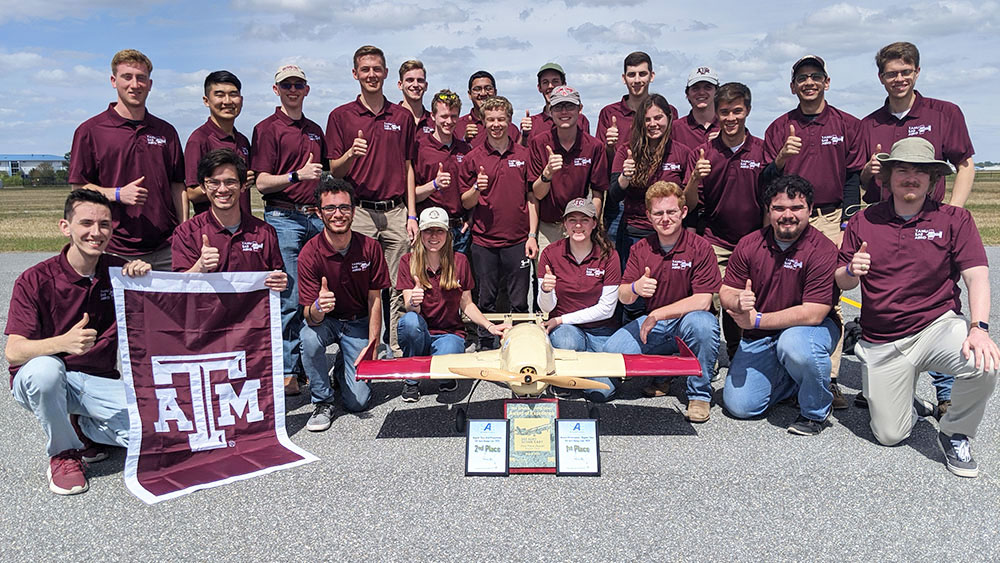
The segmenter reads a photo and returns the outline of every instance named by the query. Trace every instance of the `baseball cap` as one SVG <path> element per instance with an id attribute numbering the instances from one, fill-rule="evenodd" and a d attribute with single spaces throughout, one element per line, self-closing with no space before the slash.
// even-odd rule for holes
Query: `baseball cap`
<path id="1" fill-rule="evenodd" d="M 285 65 L 280 67 L 275 74 L 275 84 L 279 83 L 288 78 L 293 77 L 297 77 L 306 80 L 306 76 L 303 70 L 296 65 Z"/>
<path id="2" fill-rule="evenodd" d="M 559 86 L 552 90 L 549 99 L 550 106 L 554 106 L 560 103 L 569 102 L 580 107 L 582 104 L 581 98 L 579 92 L 569 86 L 563 85 L 564 86 Z"/>
<path id="3" fill-rule="evenodd" d="M 437 207 L 430 207 L 423 210 L 420 214 L 418 223 L 420 231 L 436 227 L 445 229 L 449 229 L 449 219 L 447 213 L 443 208 Z"/>
<path id="4" fill-rule="evenodd" d="M 591 199 L 583 198 L 577 198 L 567 202 L 563 215 L 564 218 L 571 213 L 576 212 L 582 213 L 587 216 L 592 218 L 596 217 L 597 213 L 596 207 Z"/>
<path id="5" fill-rule="evenodd" d="M 792 66 L 792 78 L 794 79 L 796 73 L 799 67 L 807 64 L 818 67 L 826 74 L 828 74 L 825 64 L 825 62 L 821 57 L 814 55 L 806 55 L 796 61 Z"/>
<path id="6" fill-rule="evenodd" d="M 565 79 L 565 73 L 563 69 L 559 64 L 552 62 L 548 62 L 540 67 L 538 71 L 536 76 L 540 76 L 544 72 L 548 70 L 552 70 L 557 72 Z"/>
<path id="7" fill-rule="evenodd" d="M 908 137 L 895 142 L 892 146 L 890 153 L 880 153 L 875 156 L 882 163 L 890 162 L 905 163 L 921 165 L 933 164 L 942 175 L 952 174 L 952 168 L 948 163 L 934 158 L 935 152 L 933 145 L 927 140 L 921 137 Z"/>
<path id="8" fill-rule="evenodd" d="M 717 73 L 707 66 L 700 66 L 691 71 L 687 80 L 687 88 L 699 82 L 707 82 L 718 87 L 720 83 Z"/>

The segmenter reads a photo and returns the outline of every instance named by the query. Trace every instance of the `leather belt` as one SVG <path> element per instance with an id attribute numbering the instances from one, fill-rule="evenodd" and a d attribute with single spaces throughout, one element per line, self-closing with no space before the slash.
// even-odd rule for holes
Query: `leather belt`
<path id="1" fill-rule="evenodd" d="M 359 200 L 359 203 L 362 208 L 378 211 L 387 211 L 396 207 L 401 204 L 403 200 L 402 196 L 398 196 L 385 200 L 378 201 L 368 200 Z"/>
<path id="2" fill-rule="evenodd" d="M 812 218 L 818 217 L 820 215 L 826 215 L 832 213 L 837 210 L 841 208 L 841 205 L 834 204 L 827 206 L 818 206 L 814 207 L 810 216 Z"/>
<path id="3" fill-rule="evenodd" d="M 299 205 L 283 200 L 271 200 L 266 202 L 265 203 L 265 207 L 272 207 L 280 209 L 294 211 L 305 215 L 314 214 L 317 210 L 317 205 Z"/>

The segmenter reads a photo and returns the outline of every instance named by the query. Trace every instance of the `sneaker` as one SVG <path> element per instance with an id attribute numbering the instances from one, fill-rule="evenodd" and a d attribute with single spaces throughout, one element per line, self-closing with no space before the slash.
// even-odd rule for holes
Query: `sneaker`
<path id="1" fill-rule="evenodd" d="M 298 379 L 294 376 L 289 377 L 284 377 L 284 392 L 285 396 L 295 396 L 300 395 L 300 389 Z"/>
<path id="2" fill-rule="evenodd" d="M 698 400 L 689 400 L 686 416 L 687 420 L 694 423 L 702 423 L 708 421 L 710 417 L 710 404 L 708 401 Z"/>
<path id="3" fill-rule="evenodd" d="M 831 381 L 830 389 L 833 395 L 832 404 L 832 409 L 837 410 L 841 410 L 848 409 L 849 405 L 840 388 L 838 383 L 835 379 Z"/>
<path id="4" fill-rule="evenodd" d="M 914 408 L 918 416 L 924 418 L 928 418 L 935 415 L 936 413 L 934 405 L 930 402 L 919 397 L 914 397 L 913 402 Z"/>
<path id="5" fill-rule="evenodd" d="M 106 448 L 99 444 L 88 440 L 89 444 L 85 443 L 85 448 L 79 451 L 82 461 L 89 464 L 96 463 L 106 460 L 111 456 L 106 449 Z"/>
<path id="6" fill-rule="evenodd" d="M 318 432 L 327 430 L 332 424 L 333 418 L 333 405 L 329 403 L 317 403 L 312 414 L 308 420 L 306 426 L 307 431 Z"/>
<path id="7" fill-rule="evenodd" d="M 417 384 L 413 383 L 404 383 L 403 391 L 401 395 L 403 402 L 414 403 L 419 401 L 420 395 L 419 389 Z"/>
<path id="8" fill-rule="evenodd" d="M 455 379 L 448 379 L 440 382 L 438 387 L 440 392 L 452 392 L 458 390 L 458 381 Z"/>
<path id="9" fill-rule="evenodd" d="M 667 396 L 669 394 L 670 386 L 670 379 L 665 379 L 661 381 L 655 381 L 642 389 L 643 395 L 650 398 Z"/>
<path id="10" fill-rule="evenodd" d="M 88 490 L 89 485 L 84 473 L 85 463 L 81 460 L 79 450 L 66 450 L 50 458 L 49 466 L 47 472 L 50 492 L 60 495 L 72 495 L 82 493 Z"/>
<path id="11" fill-rule="evenodd" d="M 863 391 L 859 391 L 854 400 L 854 406 L 860 408 L 865 409 L 869 409 L 868 401 L 864 395 L 863 396 Z"/>
<path id="12" fill-rule="evenodd" d="M 954 474 L 961 477 L 974 478 L 978 476 L 978 465 L 972 456 L 970 443 L 968 437 L 965 435 L 957 433 L 949 436 L 942 432 L 939 432 L 939 441 L 942 447 L 945 457 L 947 469 Z"/>
<path id="13" fill-rule="evenodd" d="M 793 423 L 787 429 L 789 433 L 805 436 L 811 436 L 819 434 L 824 427 L 826 421 L 815 421 L 799 415 Z"/>
<path id="14" fill-rule="evenodd" d="M 936 416 L 939 421 L 947 412 L 951 405 L 951 401 L 952 400 L 948 399 L 938 401 L 937 413 Z"/>

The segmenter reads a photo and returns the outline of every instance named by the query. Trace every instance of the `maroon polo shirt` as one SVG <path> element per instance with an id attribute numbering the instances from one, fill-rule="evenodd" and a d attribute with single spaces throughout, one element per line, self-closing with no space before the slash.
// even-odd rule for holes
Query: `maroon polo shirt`
<path id="1" fill-rule="evenodd" d="M 650 312 L 696 294 L 713 294 L 718 292 L 722 281 L 716 258 L 710 243 L 696 234 L 683 229 L 678 240 L 669 252 L 664 252 L 655 233 L 635 243 L 631 248 L 622 282 L 630 284 L 642 277 L 646 266 L 650 268 L 652 277 L 657 280 L 657 288 L 652 298 L 646 300 L 646 311 Z"/>
<path id="2" fill-rule="evenodd" d="M 612 117 L 615 117 L 615 122 L 619 133 L 617 146 L 628 143 L 630 139 L 631 125 L 635 117 L 635 112 L 627 105 L 628 94 L 619 101 L 608 105 L 601 110 L 595 135 L 601 142 L 606 144 L 606 134 L 607 130 L 612 124 Z M 678 114 L 676 109 L 672 104 L 668 104 L 670 111 L 672 120 L 676 121 Z"/>
<path id="3" fill-rule="evenodd" d="M 418 203 L 417 208 L 418 212 L 432 206 L 439 206 L 447 212 L 450 218 L 459 218 L 466 214 L 461 202 L 461 194 L 471 186 L 461 181 L 463 174 L 463 162 L 467 153 L 471 150 L 470 144 L 454 137 L 450 145 L 445 145 L 431 135 L 422 135 L 417 142 L 417 155 L 414 166 L 415 185 L 422 185 L 436 179 L 439 163 L 443 164 L 443 170 L 451 175 L 450 185 L 446 188 L 439 188 L 432 192 L 428 198 Z"/>
<path id="4" fill-rule="evenodd" d="M 532 128 L 528 136 L 528 141 L 539 134 L 547 132 L 554 126 L 554 122 L 551 116 L 543 111 L 537 114 L 531 116 Z M 578 122 L 578 127 L 586 133 L 590 134 L 590 127 L 589 120 L 581 111 Z"/>
<path id="5" fill-rule="evenodd" d="M 253 129 L 251 151 L 251 169 L 258 173 L 265 173 L 282 176 L 301 169 L 312 153 L 314 163 L 323 163 L 323 156 L 327 150 L 322 130 L 319 125 L 304 116 L 298 120 L 293 120 L 282 111 L 281 107 L 277 107 L 274 114 L 257 124 Z M 300 205 L 315 205 L 315 189 L 319 182 L 318 180 L 304 180 L 290 185 L 279 191 L 263 194 L 265 206 L 274 200 Z"/>
<path id="6" fill-rule="evenodd" d="M 174 271 L 185 271 L 191 268 L 201 257 L 202 235 L 208 235 L 209 244 L 219 250 L 219 264 L 213 272 L 241 272 L 282 270 L 284 265 L 280 252 L 276 233 L 273 227 L 243 210 L 239 226 L 233 234 L 221 224 L 210 210 L 195 216 L 178 227 L 172 238 L 172 267 Z"/>
<path id="7" fill-rule="evenodd" d="M 91 375 L 109 378 L 119 378 L 116 368 L 117 350 L 117 332 L 115 308 L 109 274 L 109 268 L 119 268 L 127 262 L 123 259 L 106 254 L 100 256 L 93 279 L 81 276 L 69 265 L 66 255 L 70 245 L 67 244 L 59 254 L 27 269 L 16 280 L 7 314 L 6 335 L 19 335 L 30 340 L 41 340 L 64 334 L 82 319 L 84 312 L 90 316 L 86 327 L 97 330 L 97 338 L 93 348 L 81 355 L 58 354 L 69 371 L 79 371 Z M 10 366 L 11 383 L 20 366 Z"/>
<path id="8" fill-rule="evenodd" d="M 751 135 L 748 130 L 744 143 L 735 153 L 723 143 L 721 135 L 712 141 L 693 150 L 695 160 L 699 157 L 700 149 L 705 148 L 705 158 L 711 162 L 711 173 L 700 182 L 699 201 L 703 206 L 703 219 L 707 221 L 704 237 L 712 244 L 732 250 L 742 237 L 761 227 L 763 209 L 760 203 L 762 191 L 758 181 L 764 165 L 763 141 Z"/>
<path id="9" fill-rule="evenodd" d="M 219 149 L 230 149 L 240 156 L 249 168 L 250 152 L 250 142 L 245 136 L 234 128 L 233 135 L 225 132 L 209 118 L 204 124 L 192 132 L 187 141 L 184 152 L 185 170 L 185 182 L 187 186 L 192 187 L 200 184 L 197 170 L 199 162 L 206 153 Z M 240 203 L 241 209 L 247 212 L 252 212 L 250 190 L 246 189 L 240 196 Z M 193 204 L 195 215 L 211 209 L 211 204 L 206 201 Z"/>
<path id="10" fill-rule="evenodd" d="M 860 278 L 862 295 L 861 320 L 863 337 L 870 342 L 885 343 L 918 333 L 948 310 L 961 313 L 961 290 L 957 283 L 962 271 L 974 267 L 988 265 L 986 253 L 972 215 L 968 210 L 936 202 L 928 198 L 920 212 L 908 221 L 896 215 L 891 199 L 869 207 L 848 221 L 839 258 L 839 267 L 848 265 L 862 242 L 868 242 L 867 251 L 871 256 L 871 270 Z"/>
<path id="11" fill-rule="evenodd" d="M 460 137 L 467 141 L 474 148 L 484 144 L 488 135 L 485 124 L 481 118 L 476 117 L 471 110 L 470 113 L 460 117 L 454 129 L 453 133 L 456 137 Z M 511 122 L 508 127 L 508 135 L 512 142 L 519 142 L 521 135 L 520 129 Z M 465 139 L 465 133 L 469 123 L 475 123 L 479 129 L 479 133 L 472 139 Z"/>
<path id="12" fill-rule="evenodd" d="M 424 288 L 424 297 L 419 313 L 425 320 L 432 335 L 455 334 L 465 338 L 464 325 L 461 318 L 461 298 L 464 291 L 471 291 L 475 286 L 468 260 L 464 254 L 456 252 L 454 256 L 454 273 L 460 287 L 448 290 L 441 290 L 441 270 L 435 271 L 427 270 L 427 275 L 431 288 Z M 399 265 L 396 287 L 397 291 L 412 290 L 416 285 L 416 281 L 411 273 L 410 264 L 412 253 L 407 253 L 402 258 Z"/>
<path id="13" fill-rule="evenodd" d="M 171 125 L 146 111 L 144 118 L 136 124 L 122 117 L 114 110 L 115 103 L 110 103 L 107 110 L 82 123 L 74 133 L 68 181 L 72 184 L 93 184 L 104 187 L 122 187 L 143 176 L 142 186 L 149 192 L 143 205 L 128 205 L 112 202 L 113 235 L 108 248 L 109 252 L 130 256 L 149 253 L 165 247 L 169 244 L 169 237 L 179 222 L 172 195 L 171 183 L 184 183 L 184 160 L 178 135 Z"/>
<path id="14" fill-rule="evenodd" d="M 710 142 L 709 136 L 713 133 L 720 134 L 720 128 L 717 116 L 712 122 L 707 129 L 695 120 L 691 112 L 683 118 L 676 120 L 672 123 L 670 135 L 673 140 L 682 144 L 693 150 L 701 145 Z"/>
<path id="15" fill-rule="evenodd" d="M 424 112 L 423 114 L 416 122 L 414 133 L 415 133 L 415 137 L 418 141 L 423 136 L 433 134 L 435 129 L 431 113 L 425 108 L 423 108 Z M 407 106 L 401 101 L 397 105 L 411 115 L 412 119 L 412 114 Z"/>
<path id="16" fill-rule="evenodd" d="M 638 188 L 631 185 L 625 190 L 624 207 L 624 219 L 627 225 L 633 229 L 651 231 L 653 227 L 646 215 L 645 200 L 646 188 L 659 181 L 673 182 L 684 188 L 695 165 L 696 159 L 693 152 L 687 147 L 669 138 L 663 159 L 657 169 L 650 177 L 645 188 Z M 627 158 L 629 143 L 618 143 L 611 172 L 619 175 L 622 171 L 624 162 Z"/>
<path id="17" fill-rule="evenodd" d="M 327 277 L 328 287 L 336 297 L 335 310 L 326 313 L 329 317 L 344 320 L 352 320 L 368 316 L 368 291 L 390 288 L 389 274 L 381 247 L 374 239 L 354 232 L 345 255 L 332 248 L 324 232 L 310 239 L 304 246 L 298 257 L 298 282 L 299 304 L 304 307 L 313 304 L 318 298 L 322 277 Z"/>
<path id="18" fill-rule="evenodd" d="M 539 259 L 538 271 L 541 277 L 545 272 L 548 265 L 557 279 L 556 290 L 556 307 L 548 314 L 551 318 L 582 310 L 596 305 L 600 300 L 604 287 L 621 285 L 621 272 L 620 259 L 616 251 L 612 250 L 608 255 L 602 257 L 600 246 L 594 245 L 590 254 L 580 263 L 572 256 L 568 239 L 564 238 L 550 244 L 543 250 Z M 605 327 L 618 327 L 616 320 L 613 315 L 611 318 L 577 325 L 580 329 L 591 329 Z"/>
<path id="19" fill-rule="evenodd" d="M 360 130 L 367 141 L 368 150 L 365 156 L 355 159 L 346 177 L 354 186 L 358 197 L 365 200 L 380 201 L 401 197 L 405 199 L 407 192 L 406 161 L 416 162 L 416 128 L 412 115 L 408 110 L 390 102 L 383 97 L 383 106 L 377 115 L 362 104 L 359 95 L 356 99 L 332 110 L 328 118 L 326 135 L 327 157 L 332 160 L 337 159 L 350 149 Z"/>
<path id="20" fill-rule="evenodd" d="M 801 154 L 791 156 L 786 159 L 782 175 L 798 174 L 814 186 L 814 205 L 818 207 L 839 206 L 843 203 L 844 188 L 849 171 L 859 171 L 867 160 L 860 149 L 858 135 L 860 121 L 852 115 L 826 104 L 822 112 L 814 116 L 806 116 L 797 108 L 777 118 L 766 130 L 764 144 L 765 162 L 772 163 L 784 145 L 789 133 L 790 125 L 794 126 L 796 135 L 802 139 Z"/>
<path id="21" fill-rule="evenodd" d="M 472 186 L 475 182 L 481 165 L 489 179 L 487 188 L 479 193 L 479 202 L 473 209 L 471 223 L 473 244 L 488 248 L 502 248 L 525 242 L 529 231 L 528 208 L 528 194 L 531 190 L 527 177 L 529 153 L 527 148 L 510 140 L 507 149 L 502 153 L 493 148 L 488 142 L 474 148 L 465 156 L 461 181 L 463 186 Z"/>
<path id="22" fill-rule="evenodd" d="M 532 139 L 529 146 L 530 162 L 527 180 L 532 183 L 540 176 L 548 161 L 547 146 L 551 147 L 554 153 L 561 154 L 563 158 L 562 169 L 554 173 L 549 193 L 539 201 L 539 220 L 552 223 L 561 221 L 565 205 L 573 199 L 587 196 L 588 187 L 596 192 L 606 192 L 609 182 L 608 166 L 604 144 L 596 138 L 578 129 L 576 138 L 573 145 L 568 151 L 564 149 L 558 139 L 556 129 L 552 127 L 546 135 L 538 135 Z"/>
<path id="23" fill-rule="evenodd" d="M 948 161 L 955 166 L 974 155 L 974 150 L 963 113 L 957 105 L 946 101 L 923 97 L 915 91 L 915 99 L 908 113 L 900 120 L 890 113 L 888 102 L 861 120 L 860 128 L 861 146 L 865 160 L 870 159 L 877 145 L 881 144 L 882 152 L 889 153 L 894 142 L 907 137 L 918 136 L 927 139 L 935 148 L 935 159 Z M 862 186 L 865 190 L 864 202 L 872 203 L 882 200 L 891 200 L 891 193 L 875 178 Z M 942 177 L 931 191 L 934 201 L 944 201 L 946 180 Z"/>
<path id="24" fill-rule="evenodd" d="M 749 277 L 756 298 L 755 309 L 761 313 L 772 313 L 805 303 L 815 303 L 834 306 L 840 297 L 833 278 L 837 262 L 837 247 L 822 232 L 809 225 L 798 239 L 786 250 L 782 251 L 775 241 L 772 229 L 769 225 L 744 237 L 739 243 L 730 258 L 723 283 L 728 287 L 743 290 Z M 755 339 L 778 334 L 780 330 L 751 330 L 744 331 L 746 338 Z M 832 307 L 828 317 L 840 324 L 836 312 Z"/>

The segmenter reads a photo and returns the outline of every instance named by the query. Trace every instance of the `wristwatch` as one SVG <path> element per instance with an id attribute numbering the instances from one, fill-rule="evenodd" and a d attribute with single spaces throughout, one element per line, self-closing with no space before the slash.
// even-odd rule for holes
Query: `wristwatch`
<path id="1" fill-rule="evenodd" d="M 300 181 L 299 176 L 297 171 L 294 171 L 289 174 L 289 178 L 291 183 L 297 183 Z"/>
<path id="2" fill-rule="evenodd" d="M 989 324 L 983 321 L 977 321 L 971 324 L 974 328 L 978 328 L 982 330 L 987 333 L 989 333 Z"/>
<path id="3" fill-rule="evenodd" d="M 528 237 L 536 239 L 538 238 L 538 236 L 537 232 L 529 232 Z"/>

